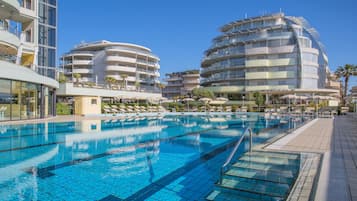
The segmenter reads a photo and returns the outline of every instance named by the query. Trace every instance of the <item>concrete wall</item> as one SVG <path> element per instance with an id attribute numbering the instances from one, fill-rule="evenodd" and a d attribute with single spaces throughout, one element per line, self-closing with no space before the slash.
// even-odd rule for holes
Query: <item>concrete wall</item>
<path id="1" fill-rule="evenodd" d="M 94 115 L 101 114 L 101 99 L 100 97 L 90 96 L 78 96 L 76 97 L 75 98 L 75 114 L 78 115 Z"/>

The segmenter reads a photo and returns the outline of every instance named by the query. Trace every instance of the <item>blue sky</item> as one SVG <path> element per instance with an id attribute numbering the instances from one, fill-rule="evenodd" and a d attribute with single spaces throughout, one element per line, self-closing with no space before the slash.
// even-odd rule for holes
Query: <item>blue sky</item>
<path id="1" fill-rule="evenodd" d="M 246 14 L 251 17 L 267 13 L 276 13 L 281 9 L 286 15 L 301 16 L 305 17 L 320 34 L 320 39 L 325 46 L 329 59 L 329 63 L 332 70 L 341 65 L 348 63 L 357 64 L 357 22 L 357 1 L 351 0 L 322 0 L 318 1 L 304 0 L 222 0 L 218 1 L 202 0 L 110 0 L 96 1 L 92 0 L 86 1 L 60 0 L 58 7 L 58 57 L 69 50 L 82 41 L 88 42 L 105 39 L 113 41 L 134 43 L 148 47 L 161 58 L 161 77 L 170 72 L 195 68 L 199 68 L 203 53 L 211 44 L 211 39 L 219 34 L 218 28 L 229 22 L 244 18 Z M 351 85 L 357 85 L 357 79 L 353 78 Z"/>

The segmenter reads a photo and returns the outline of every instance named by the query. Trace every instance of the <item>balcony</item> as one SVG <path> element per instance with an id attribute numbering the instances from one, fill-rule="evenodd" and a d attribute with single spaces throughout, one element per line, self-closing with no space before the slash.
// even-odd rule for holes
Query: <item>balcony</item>
<path id="1" fill-rule="evenodd" d="M 207 87 L 207 89 L 211 90 L 215 93 L 236 93 L 244 90 L 244 86 L 214 86 L 210 87 Z"/>
<path id="2" fill-rule="evenodd" d="M 245 79 L 249 80 L 260 79 L 279 79 L 294 78 L 295 76 L 295 72 L 291 71 L 279 71 L 277 72 L 246 72 L 245 75 Z"/>
<path id="3" fill-rule="evenodd" d="M 73 65 L 92 65 L 93 64 L 92 60 L 73 60 L 72 64 L 73 62 Z"/>
<path id="4" fill-rule="evenodd" d="M 136 63 L 136 59 L 134 58 L 129 57 L 115 56 L 107 56 L 106 61 L 109 62 L 123 62 L 132 63 Z"/>
<path id="5" fill-rule="evenodd" d="M 199 79 L 195 79 L 197 80 L 184 80 L 183 83 L 186 84 L 199 84 L 200 83 Z"/>
<path id="6" fill-rule="evenodd" d="M 270 90 L 268 91 L 273 90 L 285 90 L 292 89 L 295 87 L 292 85 L 262 85 L 260 86 L 246 86 L 246 91 L 259 91 Z"/>
<path id="7" fill-rule="evenodd" d="M 182 80 L 182 77 L 169 77 L 171 78 L 167 78 L 165 81 L 169 82 L 172 81 L 177 81 Z"/>
<path id="8" fill-rule="evenodd" d="M 73 69 L 73 73 L 86 74 L 92 74 L 93 72 L 93 70 L 91 69 Z"/>
<path id="9" fill-rule="evenodd" d="M 115 71 L 126 72 L 130 72 L 134 73 L 136 72 L 136 68 L 135 67 L 125 66 L 109 65 L 106 67 L 107 72 L 108 71 Z"/>
<path id="10" fill-rule="evenodd" d="M 16 34 L 16 32 L 10 32 L 11 28 L 6 27 L 4 26 L 0 26 L 0 49 L 2 52 L 6 52 L 16 54 L 17 52 L 17 50 L 21 43 L 20 39 Z"/>
<path id="11" fill-rule="evenodd" d="M 283 66 L 296 65 L 296 59 L 294 58 L 285 58 L 283 59 L 264 59 L 250 60 L 246 61 L 246 67 L 262 67 L 279 66 Z"/>
<path id="12" fill-rule="evenodd" d="M 171 82 L 167 83 L 167 87 L 180 87 L 184 85 L 181 83 L 169 83 Z"/>
<path id="13" fill-rule="evenodd" d="M 112 46 L 114 47 L 110 47 L 106 48 L 106 52 L 120 52 L 125 51 L 133 53 L 138 54 L 145 56 L 148 56 L 157 60 L 160 59 L 155 55 L 153 54 L 149 51 L 142 50 L 138 48 L 125 47 L 117 46 Z"/>
<path id="14" fill-rule="evenodd" d="M 185 74 L 181 76 L 186 77 L 192 78 L 190 77 L 195 77 L 199 78 L 200 76 L 197 72 L 197 74 L 192 73 L 194 74 Z"/>
<path id="15" fill-rule="evenodd" d="M 340 89 L 341 85 L 341 83 L 337 81 L 328 81 L 327 84 L 327 86 L 325 87 L 335 89 Z"/>
<path id="16" fill-rule="evenodd" d="M 20 5 L 18 1 L 19 0 L 0 0 L 0 18 L 8 18 L 8 17 L 13 15 L 14 14 L 19 13 Z"/>
<path id="17" fill-rule="evenodd" d="M 119 75 L 115 75 L 107 74 L 108 77 L 111 77 L 117 80 L 123 80 L 123 78 Z M 129 76 L 124 80 L 133 82 L 137 81 L 136 77 L 132 76 Z"/>

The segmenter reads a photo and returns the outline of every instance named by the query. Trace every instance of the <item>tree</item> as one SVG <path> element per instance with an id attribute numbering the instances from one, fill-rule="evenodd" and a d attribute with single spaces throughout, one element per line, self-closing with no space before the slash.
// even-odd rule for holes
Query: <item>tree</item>
<path id="1" fill-rule="evenodd" d="M 342 79 L 343 77 L 344 81 L 344 90 L 342 95 L 343 99 L 342 98 L 343 104 L 344 106 L 346 103 L 347 92 L 348 88 L 348 84 L 350 76 L 356 76 L 357 74 L 357 67 L 356 65 L 348 64 L 343 65 L 345 66 L 340 66 L 336 69 L 335 74 L 338 78 Z"/>
<path id="2" fill-rule="evenodd" d="M 158 86 L 160 89 L 162 94 L 163 89 L 166 87 L 163 83 L 159 83 Z"/>
<path id="3" fill-rule="evenodd" d="M 116 83 L 116 79 L 112 78 L 114 77 L 107 76 L 105 79 L 105 80 L 109 85 L 110 88 L 112 88 L 112 85 Z"/>
<path id="4" fill-rule="evenodd" d="M 209 98 L 214 99 L 215 95 L 214 97 L 214 93 L 210 90 L 205 88 L 196 88 L 192 90 L 193 97 L 194 96 L 195 96 L 199 98 Z"/>
<path id="5" fill-rule="evenodd" d="M 60 72 L 59 75 L 58 79 L 59 83 L 63 83 L 67 82 L 67 79 L 63 72 Z"/>
<path id="6" fill-rule="evenodd" d="M 79 83 L 80 77 L 81 79 L 81 74 L 77 73 L 74 73 L 73 76 L 76 80 L 76 85 L 80 84 Z"/>
<path id="7" fill-rule="evenodd" d="M 259 92 L 254 92 L 253 97 L 254 95 L 256 105 L 258 105 L 258 110 L 260 113 L 260 106 L 264 104 L 265 100 L 264 96 Z"/>
<path id="8" fill-rule="evenodd" d="M 126 80 L 128 77 L 128 75 L 126 74 L 121 74 L 120 77 L 121 77 L 123 81 L 124 89 L 126 89 L 127 85 Z"/>
<path id="9" fill-rule="evenodd" d="M 141 83 L 138 81 L 136 81 L 135 84 L 136 90 L 139 91 L 140 89 Z"/>

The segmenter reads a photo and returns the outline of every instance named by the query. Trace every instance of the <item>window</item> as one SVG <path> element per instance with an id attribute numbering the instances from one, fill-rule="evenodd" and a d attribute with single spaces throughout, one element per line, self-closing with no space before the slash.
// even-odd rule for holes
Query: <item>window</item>
<path id="1" fill-rule="evenodd" d="M 31 30 L 27 30 L 25 33 L 25 38 L 26 42 L 32 42 L 32 37 Z"/>
<path id="2" fill-rule="evenodd" d="M 277 82 L 279 83 L 277 84 L 282 85 L 287 85 L 287 81 L 286 80 L 282 80 Z"/>
<path id="3" fill-rule="evenodd" d="M 48 43 L 47 45 L 54 47 L 56 46 L 56 30 L 52 28 L 48 28 L 48 35 L 47 33 L 48 39 Z"/>
<path id="4" fill-rule="evenodd" d="M 91 104 L 93 105 L 97 105 L 97 99 L 91 99 Z"/>
<path id="5" fill-rule="evenodd" d="M 267 85 L 267 83 L 264 79 L 263 81 L 257 81 L 257 85 L 260 86 Z"/>

